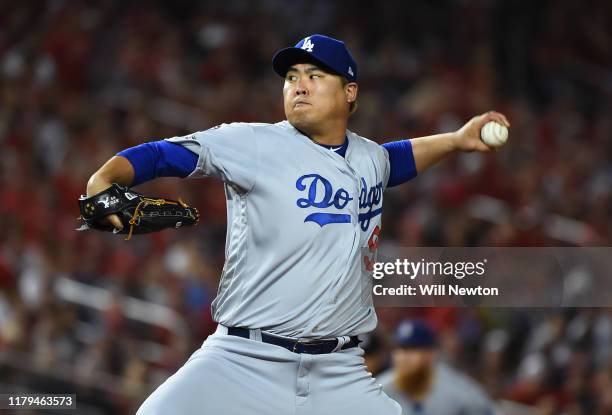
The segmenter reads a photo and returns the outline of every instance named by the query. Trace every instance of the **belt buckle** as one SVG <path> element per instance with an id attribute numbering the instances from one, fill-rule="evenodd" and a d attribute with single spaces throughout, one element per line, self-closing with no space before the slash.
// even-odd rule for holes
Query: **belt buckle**
<path id="1" fill-rule="evenodd" d="M 297 338 L 293 346 L 292 351 L 295 352 L 299 344 L 306 345 L 322 345 L 326 343 L 326 340 L 320 339 L 311 339 Z"/>
<path id="2" fill-rule="evenodd" d="M 301 338 L 297 338 L 294 343 L 292 350 L 292 352 L 296 353 L 296 349 L 299 344 L 303 344 L 304 343 Z"/>
<path id="3" fill-rule="evenodd" d="M 294 353 L 299 344 L 306 345 L 312 345 L 319 344 L 323 343 L 319 340 L 315 340 L 300 338 L 296 338 L 292 350 Z"/>

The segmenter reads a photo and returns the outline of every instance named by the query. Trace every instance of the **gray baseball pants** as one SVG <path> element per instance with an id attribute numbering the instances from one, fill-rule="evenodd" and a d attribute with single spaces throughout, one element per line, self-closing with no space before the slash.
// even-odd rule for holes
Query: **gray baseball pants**
<path id="1" fill-rule="evenodd" d="M 251 330 L 251 339 L 228 335 L 226 327 L 220 326 L 174 375 L 170 377 L 147 398 L 138 411 L 136 415 L 201 415 L 205 414 L 218 415 L 303 415 L 307 414 L 324 415 L 401 415 L 401 407 L 384 393 L 381 387 L 366 370 L 363 358 L 363 351 L 359 346 L 327 354 L 314 355 L 293 353 L 282 347 L 256 340 L 258 330 Z"/>

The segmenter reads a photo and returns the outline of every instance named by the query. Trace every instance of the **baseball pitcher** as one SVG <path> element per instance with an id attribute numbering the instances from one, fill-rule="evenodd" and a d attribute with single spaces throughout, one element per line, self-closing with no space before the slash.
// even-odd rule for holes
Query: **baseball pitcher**
<path id="1" fill-rule="evenodd" d="M 142 415 L 251 414 L 265 415 L 294 414 L 401 414 L 401 407 L 386 395 L 365 368 L 357 336 L 375 329 L 377 319 L 372 301 L 370 277 L 381 232 L 381 215 L 384 189 L 406 182 L 455 151 L 491 151 L 479 138 L 481 127 L 490 120 L 509 126 L 506 116 L 494 111 L 475 117 L 456 132 L 387 143 L 382 146 L 347 129 L 348 120 L 358 104 L 358 66 L 343 42 L 323 35 L 312 35 L 276 53 L 272 61 L 274 71 L 284 79 L 283 94 L 286 120 L 274 124 L 248 123 L 225 124 L 188 135 L 144 144 L 119 152 L 92 175 L 87 184 L 87 200 L 115 187 L 132 186 L 163 176 L 198 178 L 211 176 L 224 181 L 227 203 L 226 260 L 216 299 L 211 306 L 218 328 L 177 372 L 152 393 L 137 412 Z M 137 226 L 134 219 L 110 212 L 96 222 L 122 233 Z M 187 218 L 191 213 L 173 205 L 172 214 Z"/>

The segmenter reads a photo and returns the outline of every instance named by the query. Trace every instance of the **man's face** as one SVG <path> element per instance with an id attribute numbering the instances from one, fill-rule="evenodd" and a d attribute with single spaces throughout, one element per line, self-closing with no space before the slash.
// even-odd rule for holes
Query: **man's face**
<path id="1" fill-rule="evenodd" d="M 419 349 L 399 348 L 393 351 L 393 362 L 397 372 L 406 375 L 410 375 L 430 371 L 435 361 L 435 351 L 430 349 Z"/>
<path id="2" fill-rule="evenodd" d="M 431 387 L 434 375 L 435 351 L 430 349 L 406 349 L 400 348 L 393 351 L 393 362 L 395 370 L 395 382 L 399 389 L 407 393 L 413 399 L 418 400 L 422 400 L 429 391 Z"/>
<path id="3" fill-rule="evenodd" d="M 329 122 L 338 118 L 347 119 L 349 115 L 349 103 L 356 98 L 357 88 L 356 83 L 343 83 L 341 76 L 327 72 L 315 65 L 310 63 L 296 64 L 290 67 L 286 75 L 283 89 L 285 113 L 288 121 L 298 129 L 308 132 L 315 130 Z"/>

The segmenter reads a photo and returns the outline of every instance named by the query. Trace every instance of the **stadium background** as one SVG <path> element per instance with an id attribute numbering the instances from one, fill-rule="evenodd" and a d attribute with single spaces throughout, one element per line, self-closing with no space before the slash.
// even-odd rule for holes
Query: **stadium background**
<path id="1" fill-rule="evenodd" d="M 205 2 L 28 1 L 0 3 L 0 391 L 76 393 L 80 414 L 131 414 L 151 389 L 176 370 L 214 328 L 209 311 L 224 260 L 225 202 L 222 186 L 214 181 L 162 180 L 142 186 L 141 190 L 171 197 L 181 196 L 199 208 L 203 217 L 198 229 L 166 232 L 128 242 L 104 233 L 76 233 L 77 200 L 91 172 L 119 150 L 142 142 L 187 133 L 231 121 L 275 122 L 282 119 L 281 80 L 270 70 L 272 53 L 311 32 L 328 34 L 346 40 L 360 65 L 359 108 L 349 128 L 380 142 L 452 130 L 470 116 L 492 108 L 506 113 L 512 122 L 510 144 L 493 155 L 464 154 L 453 158 L 409 183 L 387 193 L 383 240 L 405 246 L 609 246 L 612 241 L 612 3 L 605 1 L 448 1 L 440 2 L 282 1 L 278 0 Z M 440 334 L 445 358 L 478 380 L 496 400 L 530 405 L 539 414 L 608 414 L 612 409 L 612 312 L 608 309 L 388 309 L 380 310 L 380 336 L 388 336 L 403 317 L 425 318 Z"/>

